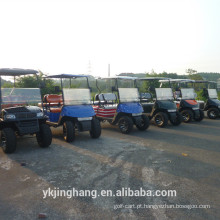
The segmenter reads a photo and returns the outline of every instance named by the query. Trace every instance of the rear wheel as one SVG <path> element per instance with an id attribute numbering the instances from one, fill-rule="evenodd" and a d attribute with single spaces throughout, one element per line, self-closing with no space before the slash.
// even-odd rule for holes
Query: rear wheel
<path id="1" fill-rule="evenodd" d="M 182 120 L 182 115 L 178 112 L 176 112 L 176 118 L 174 120 L 170 120 L 171 124 L 175 126 L 177 126 L 181 124 Z"/>
<path id="2" fill-rule="evenodd" d="M 2 128 L 1 135 L 1 144 L 4 152 L 10 154 L 8 153 L 12 153 L 15 152 L 16 148 L 16 136 L 14 130 L 10 128 L 4 128 L 3 130 Z"/>
<path id="3" fill-rule="evenodd" d="M 149 126 L 149 118 L 145 115 L 140 116 L 143 117 L 141 119 L 141 123 L 135 126 L 140 130 L 143 131 L 147 129 Z"/>
<path id="4" fill-rule="evenodd" d="M 75 138 L 75 130 L 73 122 L 69 121 L 65 121 L 63 124 L 63 132 L 64 140 L 67 142 L 73 142 Z"/>
<path id="5" fill-rule="evenodd" d="M 166 113 L 162 112 L 158 112 L 154 117 L 154 121 L 155 125 L 159 127 L 163 127 L 167 126 L 168 122 L 168 117 Z"/>
<path id="6" fill-rule="evenodd" d="M 38 143 L 40 147 L 45 148 L 50 146 L 52 141 L 52 135 L 50 127 L 46 124 L 41 124 L 40 127 L 40 129 L 38 133 L 36 133 L 36 138 Z"/>
<path id="7" fill-rule="evenodd" d="M 101 134 L 101 127 L 100 122 L 97 118 L 93 118 L 95 119 L 92 119 L 91 123 L 92 123 L 90 132 L 90 136 L 95 139 L 95 138 L 99 138 Z"/>
<path id="8" fill-rule="evenodd" d="M 122 116 L 119 120 L 118 125 L 120 130 L 123 134 L 127 134 L 131 132 L 133 128 L 133 122 L 131 118 L 127 116 Z"/>
<path id="9" fill-rule="evenodd" d="M 193 112 L 190 110 L 186 109 L 186 110 L 181 111 L 182 119 L 183 117 L 183 122 L 187 123 L 192 121 L 193 117 Z"/>
<path id="10" fill-rule="evenodd" d="M 209 110 L 208 108 L 207 115 L 209 119 L 215 119 L 218 117 L 219 117 L 219 110 L 216 108 L 210 108 Z"/>
<path id="11" fill-rule="evenodd" d="M 204 113 L 200 108 L 199 110 L 199 114 L 200 112 L 199 118 L 195 118 L 195 121 L 202 121 L 204 117 Z"/>

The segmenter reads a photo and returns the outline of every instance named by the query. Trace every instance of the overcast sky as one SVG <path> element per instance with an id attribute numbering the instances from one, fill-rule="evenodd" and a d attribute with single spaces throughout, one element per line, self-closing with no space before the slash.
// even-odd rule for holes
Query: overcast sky
<path id="1" fill-rule="evenodd" d="M 61 73 L 90 74 L 102 76 L 107 76 L 109 62 L 111 66 L 111 75 L 127 72 L 140 73 L 149 72 L 153 69 L 157 72 L 175 72 L 179 74 L 184 74 L 187 68 L 193 68 L 200 72 L 220 72 L 220 0 L 214 0 L 99 0 L 71 0 L 32 0 L 22 1 L 0 0 L 0 68 L 12 67 L 39 69 L 46 73 L 54 74 Z"/>

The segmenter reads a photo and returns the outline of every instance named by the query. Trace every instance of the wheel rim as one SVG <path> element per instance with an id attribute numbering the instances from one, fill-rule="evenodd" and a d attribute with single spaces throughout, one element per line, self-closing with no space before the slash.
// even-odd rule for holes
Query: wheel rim
<path id="1" fill-rule="evenodd" d="M 163 118 L 159 115 L 155 117 L 155 121 L 157 125 L 162 125 L 163 123 Z"/>
<path id="2" fill-rule="evenodd" d="M 4 150 L 6 149 L 6 139 L 3 133 L 1 136 L 1 145 Z"/>
<path id="3" fill-rule="evenodd" d="M 121 131 L 126 132 L 128 129 L 128 124 L 126 120 L 123 119 L 120 121 L 120 125 L 119 126 Z"/>
<path id="4" fill-rule="evenodd" d="M 211 117 L 216 117 L 216 112 L 215 111 L 211 111 L 210 114 Z"/>
<path id="5" fill-rule="evenodd" d="M 189 114 L 187 113 L 183 113 L 182 116 L 184 121 L 188 121 L 190 118 Z"/>
<path id="6" fill-rule="evenodd" d="M 67 133 L 66 124 L 64 122 L 63 128 L 63 132 L 64 140 L 68 139 L 67 138 Z"/>

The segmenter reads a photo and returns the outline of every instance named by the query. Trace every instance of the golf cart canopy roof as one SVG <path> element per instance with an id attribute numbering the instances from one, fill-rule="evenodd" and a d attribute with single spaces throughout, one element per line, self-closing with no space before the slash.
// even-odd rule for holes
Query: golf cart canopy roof
<path id="1" fill-rule="evenodd" d="M 208 83 L 212 83 L 217 84 L 217 82 L 215 81 L 208 81 Z"/>
<path id="2" fill-rule="evenodd" d="M 163 83 L 167 82 L 176 83 L 189 82 L 195 82 L 195 80 L 187 79 L 167 79 L 163 80 L 160 80 L 158 81 L 162 83 L 165 82 Z"/>
<path id="3" fill-rule="evenodd" d="M 161 77 L 145 77 L 141 78 L 137 78 L 137 80 L 168 80 L 171 78 Z"/>
<path id="4" fill-rule="evenodd" d="M 193 82 L 198 83 L 209 83 L 209 81 L 205 80 L 196 80 Z"/>
<path id="5" fill-rule="evenodd" d="M 125 79 L 130 80 L 134 80 L 138 78 L 136 77 L 122 76 L 113 76 L 111 77 L 100 77 L 97 79 L 124 79 L 127 80 Z"/>
<path id="6" fill-rule="evenodd" d="M 81 75 L 67 74 L 59 74 L 57 75 L 51 75 L 43 77 L 45 78 L 74 78 L 87 77 L 88 79 L 89 75 Z"/>
<path id="7" fill-rule="evenodd" d="M 1 68 L 0 71 L 0 76 L 19 76 L 23 75 L 36 74 L 38 73 L 38 71 L 30 69 L 26 69 L 10 68 Z"/>

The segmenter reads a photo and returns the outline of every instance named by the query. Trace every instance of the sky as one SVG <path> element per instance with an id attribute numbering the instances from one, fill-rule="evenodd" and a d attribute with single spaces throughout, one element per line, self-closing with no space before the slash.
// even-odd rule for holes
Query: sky
<path id="1" fill-rule="evenodd" d="M 128 72 L 137 73 L 142 73 L 154 71 L 158 73 L 165 71 L 171 73 L 186 74 L 185 70 L 191 68 L 201 72 L 220 72 L 220 0 L 71 0 L 4 0 L 0 0 L 0 68 L 25 68 L 38 69 L 48 74 L 70 73 L 75 74 L 91 74 L 95 76 L 108 76 L 108 64 L 110 64 L 110 71 L 111 75 Z"/>

